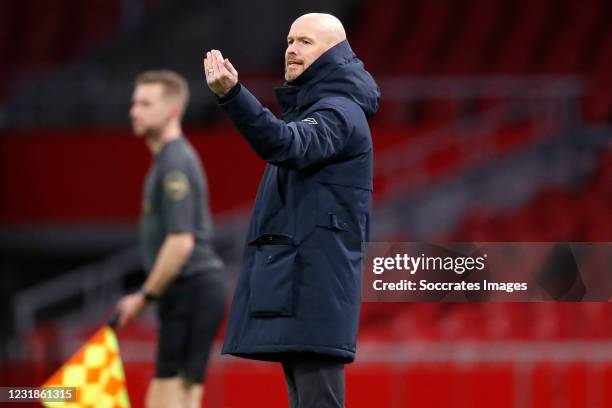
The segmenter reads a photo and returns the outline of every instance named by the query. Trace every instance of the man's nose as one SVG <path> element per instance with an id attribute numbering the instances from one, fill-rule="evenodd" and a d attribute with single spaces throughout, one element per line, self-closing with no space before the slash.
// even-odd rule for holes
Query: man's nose
<path id="1" fill-rule="evenodd" d="M 286 52 L 287 55 L 297 55 L 294 44 L 289 44 L 291 45 L 288 45 Z"/>

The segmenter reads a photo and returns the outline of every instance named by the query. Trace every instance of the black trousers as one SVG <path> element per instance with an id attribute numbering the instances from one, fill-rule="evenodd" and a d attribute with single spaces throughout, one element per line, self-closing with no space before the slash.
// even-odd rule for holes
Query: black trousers
<path id="1" fill-rule="evenodd" d="M 288 358 L 282 362 L 284 374 L 288 389 L 289 403 L 290 408 L 343 408 L 345 397 L 345 378 L 344 363 L 337 360 L 326 359 L 319 356 L 302 356 Z"/>

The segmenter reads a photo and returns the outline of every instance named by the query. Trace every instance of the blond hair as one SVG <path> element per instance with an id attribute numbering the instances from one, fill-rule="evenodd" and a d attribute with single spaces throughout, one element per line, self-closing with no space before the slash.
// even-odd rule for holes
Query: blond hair
<path id="1" fill-rule="evenodd" d="M 189 98 L 189 90 L 187 82 L 185 78 L 176 72 L 169 70 L 151 70 L 140 73 L 135 79 L 135 86 L 142 84 L 160 84 L 163 89 L 163 95 L 165 98 L 176 99 L 179 103 L 184 111 L 187 105 Z"/>

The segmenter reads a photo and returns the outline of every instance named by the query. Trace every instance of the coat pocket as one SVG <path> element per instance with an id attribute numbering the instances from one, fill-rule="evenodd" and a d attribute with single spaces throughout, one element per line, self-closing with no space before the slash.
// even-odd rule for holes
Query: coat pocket
<path id="1" fill-rule="evenodd" d="M 248 244 L 256 247 L 254 262 L 250 283 L 250 315 L 254 317 L 271 317 L 292 316 L 294 312 L 294 291 L 295 275 L 294 266 L 297 250 L 289 236 L 270 234 L 265 234 Z"/>
<path id="2" fill-rule="evenodd" d="M 316 217 L 316 226 L 325 228 L 334 231 L 350 231 L 348 220 L 347 222 L 348 217 L 337 213 L 331 212 L 321 213 Z"/>

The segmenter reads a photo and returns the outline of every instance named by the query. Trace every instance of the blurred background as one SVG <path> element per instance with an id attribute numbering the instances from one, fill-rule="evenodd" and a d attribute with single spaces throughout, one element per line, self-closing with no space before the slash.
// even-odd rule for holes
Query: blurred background
<path id="1" fill-rule="evenodd" d="M 175 69 L 189 79 L 192 98 L 185 120 L 185 132 L 202 157 L 208 176 L 217 247 L 226 262 L 228 282 L 234 283 L 240 262 L 246 224 L 264 165 L 223 115 L 202 78 L 203 52 L 215 47 L 232 60 L 244 84 L 276 113 L 273 87 L 282 84 L 285 38 L 292 20 L 308 11 L 332 12 L 345 23 L 350 44 L 379 83 L 383 94 L 380 112 L 371 122 L 375 152 L 373 241 L 612 241 L 612 3 L 606 0 L 386 0 L 201 1 L 139 0 L 4 0 L 0 2 L 0 380 L 0 385 L 38 386 L 109 317 L 120 294 L 137 289 L 143 280 L 136 233 L 143 180 L 151 158 L 142 141 L 131 136 L 128 113 L 134 78 L 140 71 L 157 68 Z M 612 407 L 612 307 L 606 303 L 556 303 L 363 303 L 358 360 L 347 369 L 348 407 Z M 279 366 L 218 356 L 218 343 L 207 381 L 206 407 L 286 407 L 285 387 Z M 145 387 L 154 370 L 155 328 L 151 312 L 144 319 L 119 333 L 132 406 L 141 406 Z"/>

